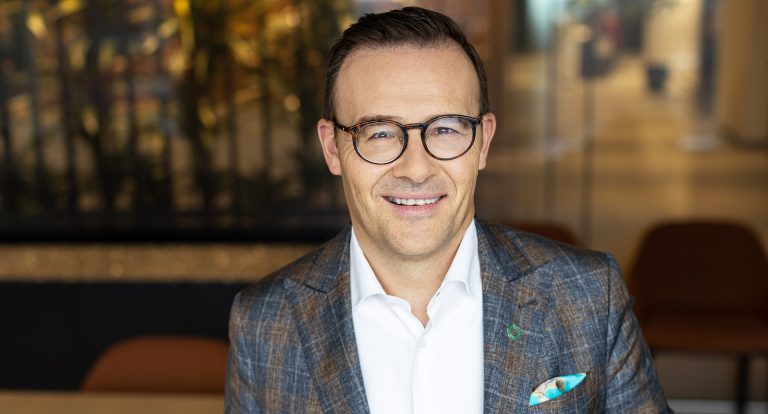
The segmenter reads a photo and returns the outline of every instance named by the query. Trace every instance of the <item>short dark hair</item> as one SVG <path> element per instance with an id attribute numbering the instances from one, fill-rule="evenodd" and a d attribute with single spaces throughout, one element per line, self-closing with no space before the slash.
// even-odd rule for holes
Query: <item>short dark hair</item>
<path id="1" fill-rule="evenodd" d="M 440 13 L 417 7 L 408 7 L 377 14 L 366 14 L 344 31 L 342 36 L 331 49 L 325 84 L 325 94 L 323 115 L 324 119 L 332 119 L 335 114 L 335 95 L 336 83 L 341 67 L 350 53 L 359 48 L 378 48 L 408 45 L 423 47 L 437 46 L 453 42 L 463 50 L 473 65 L 479 81 L 480 97 L 480 113 L 483 114 L 489 111 L 487 78 L 483 64 L 474 47 L 470 44 L 457 23 L 450 18 Z"/>

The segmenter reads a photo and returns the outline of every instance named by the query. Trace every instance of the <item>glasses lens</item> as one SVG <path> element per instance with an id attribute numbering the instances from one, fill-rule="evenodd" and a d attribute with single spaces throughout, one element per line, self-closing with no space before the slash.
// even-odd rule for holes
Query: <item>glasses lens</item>
<path id="1" fill-rule="evenodd" d="M 401 153 L 404 143 L 404 139 L 402 130 L 398 125 L 388 122 L 377 122 L 363 126 L 357 135 L 357 147 L 358 151 L 362 157 L 371 162 L 378 163 L 386 163 L 393 160 Z"/>
<path id="2" fill-rule="evenodd" d="M 425 142 L 428 149 L 435 157 L 445 159 L 457 157 L 462 154 L 469 148 L 473 141 L 474 129 L 470 121 L 466 119 L 458 117 L 447 117 L 437 119 L 431 123 L 426 131 L 426 138 Z"/>

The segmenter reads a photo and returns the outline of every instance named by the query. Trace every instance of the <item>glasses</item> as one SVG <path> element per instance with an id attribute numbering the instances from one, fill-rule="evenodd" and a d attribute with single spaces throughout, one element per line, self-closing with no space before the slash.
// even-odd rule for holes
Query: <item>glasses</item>
<path id="1" fill-rule="evenodd" d="M 391 120 L 375 120 L 365 121 L 349 127 L 338 124 L 334 118 L 333 122 L 335 127 L 352 135 L 355 150 L 359 156 L 368 162 L 379 165 L 391 163 L 398 159 L 406 149 L 408 142 L 408 129 L 420 129 L 422 142 L 427 153 L 434 158 L 440 160 L 451 160 L 462 156 L 471 148 L 474 142 L 477 126 L 481 123 L 482 113 L 478 118 L 462 115 L 442 115 L 431 119 L 423 123 L 402 124 Z"/>

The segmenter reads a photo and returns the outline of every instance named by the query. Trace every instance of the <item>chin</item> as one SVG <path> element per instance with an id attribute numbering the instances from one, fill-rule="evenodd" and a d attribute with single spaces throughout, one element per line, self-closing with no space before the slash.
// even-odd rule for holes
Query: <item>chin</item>
<path id="1" fill-rule="evenodd" d="M 432 256 L 437 249 L 437 246 L 433 243 L 423 243 L 414 244 L 406 242 L 398 241 L 391 245 L 396 254 L 402 257 L 410 258 L 415 260 Z"/>
<path id="2" fill-rule="evenodd" d="M 437 226 L 433 224 L 427 227 L 417 226 L 410 226 L 399 231 L 396 227 L 389 227 L 389 243 L 392 249 L 401 256 L 416 258 L 428 256 L 433 254 L 449 241 L 447 236 L 445 227 L 441 226 Z"/>

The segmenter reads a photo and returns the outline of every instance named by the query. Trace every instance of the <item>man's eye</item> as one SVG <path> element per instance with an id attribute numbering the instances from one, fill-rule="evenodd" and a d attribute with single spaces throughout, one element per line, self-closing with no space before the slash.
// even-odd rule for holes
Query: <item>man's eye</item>
<path id="1" fill-rule="evenodd" d="M 390 131 L 376 131 L 369 135 L 367 139 L 371 140 L 393 138 L 396 136 Z"/>
<path id="2" fill-rule="evenodd" d="M 432 135 L 441 135 L 456 134 L 457 132 L 455 129 L 447 127 L 437 127 L 432 130 Z"/>

